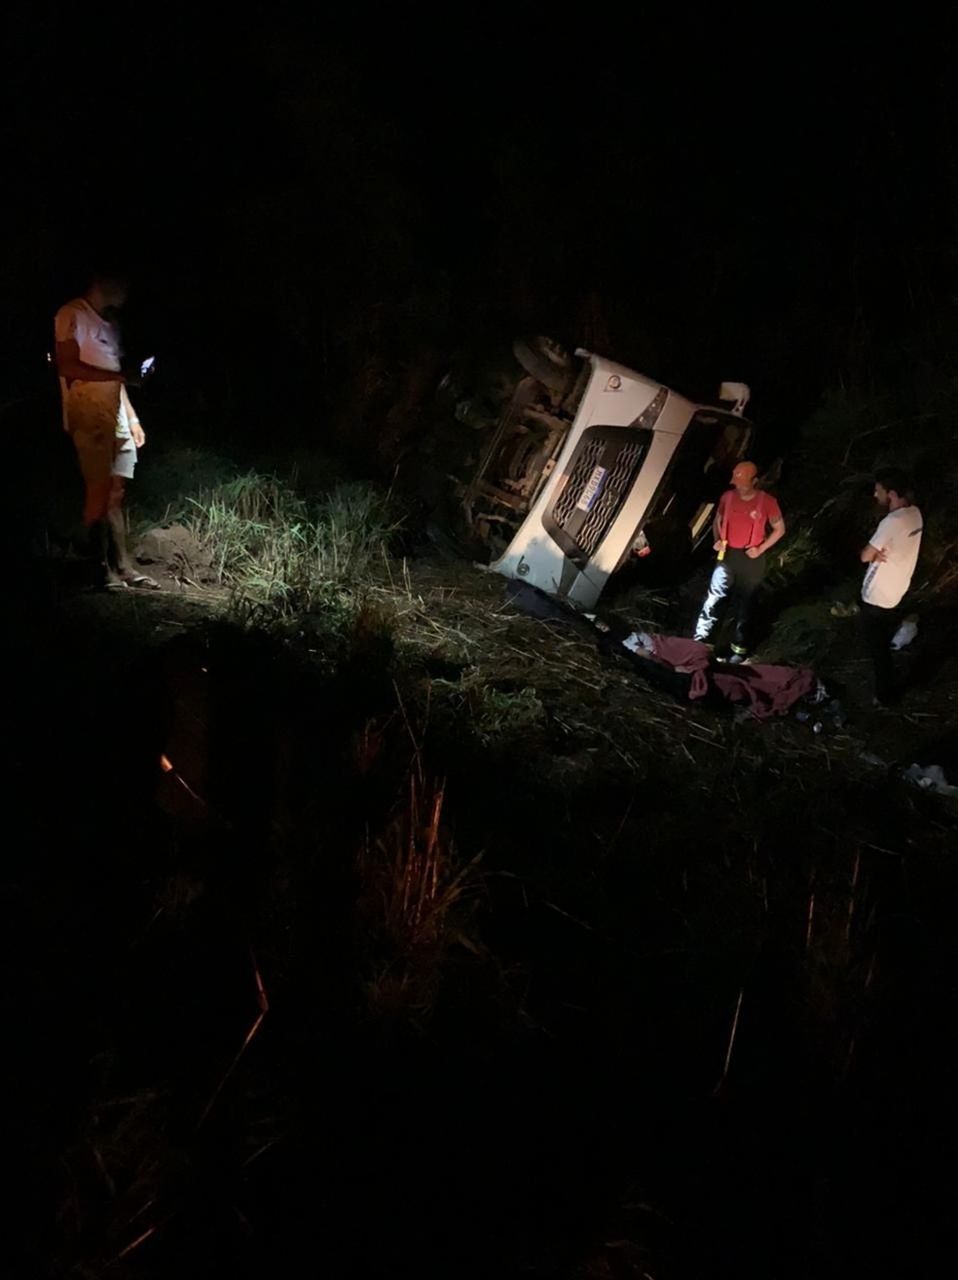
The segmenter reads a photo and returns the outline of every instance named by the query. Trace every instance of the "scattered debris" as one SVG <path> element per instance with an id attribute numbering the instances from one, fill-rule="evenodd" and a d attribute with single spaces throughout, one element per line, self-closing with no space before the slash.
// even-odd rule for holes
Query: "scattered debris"
<path id="1" fill-rule="evenodd" d="M 623 647 L 634 653 L 641 653 L 651 654 L 654 650 L 654 643 L 650 634 L 646 632 L 632 632 L 622 643 Z"/>
<path id="2" fill-rule="evenodd" d="M 916 615 L 909 615 L 902 622 L 891 641 L 891 649 L 898 651 L 910 645 L 917 635 L 918 627 L 918 620 Z"/>
<path id="3" fill-rule="evenodd" d="M 830 718 L 839 730 L 847 724 L 847 716 L 841 702 L 836 698 L 832 698 L 821 706 L 821 700 L 806 699 L 814 705 L 821 707 L 821 714 Z M 806 723 L 812 720 L 812 712 L 804 708 L 800 708 L 794 712 L 794 718 L 800 723 Z M 823 731 L 824 723 L 823 719 L 816 719 L 812 725 L 813 732 L 819 734 Z"/>
<path id="4" fill-rule="evenodd" d="M 897 651 L 910 645 L 917 635 L 918 627 L 918 620 L 917 615 L 909 615 L 902 622 L 898 628 L 891 642 L 891 648 Z M 830 611 L 831 616 L 841 618 L 853 617 L 859 614 L 860 610 L 859 605 L 855 602 L 836 602 L 831 606 Z"/>
<path id="5" fill-rule="evenodd" d="M 889 764 L 883 759 L 871 752 L 864 751 L 859 754 L 859 759 L 864 763 L 873 767 L 885 769 L 889 769 Z"/>
<path id="6" fill-rule="evenodd" d="M 933 791 L 937 794 L 949 796 L 958 796 L 958 786 L 949 784 L 941 766 L 935 764 L 923 766 L 913 762 L 902 774 L 903 779 L 912 782 L 921 789 Z"/>

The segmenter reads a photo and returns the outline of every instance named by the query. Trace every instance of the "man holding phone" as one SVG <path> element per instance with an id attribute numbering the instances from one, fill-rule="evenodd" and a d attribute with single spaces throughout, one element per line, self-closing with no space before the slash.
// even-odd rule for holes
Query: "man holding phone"
<path id="1" fill-rule="evenodd" d="M 122 350 L 115 316 L 126 300 L 127 284 L 118 274 L 98 273 L 83 296 L 61 306 L 55 317 L 56 358 L 63 406 L 63 425 L 75 444 L 85 487 L 84 518 L 99 565 L 103 586 L 109 589 L 136 587 L 157 589 L 159 584 L 137 570 L 128 556 L 123 505 L 126 481 L 133 478 L 139 449 L 145 444 L 145 434 L 126 390 L 132 378 L 122 371 Z"/>

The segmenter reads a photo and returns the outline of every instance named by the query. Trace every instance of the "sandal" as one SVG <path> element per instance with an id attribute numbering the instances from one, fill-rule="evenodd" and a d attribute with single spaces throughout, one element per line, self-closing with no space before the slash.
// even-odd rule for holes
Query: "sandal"
<path id="1" fill-rule="evenodd" d="M 123 584 L 128 587 L 138 589 L 161 590 L 160 584 L 157 581 L 146 575 L 141 573 L 134 573 L 123 578 Z"/>

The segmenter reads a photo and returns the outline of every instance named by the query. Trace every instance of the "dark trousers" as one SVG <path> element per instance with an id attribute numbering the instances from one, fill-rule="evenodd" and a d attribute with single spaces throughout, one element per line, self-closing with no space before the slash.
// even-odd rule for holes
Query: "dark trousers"
<path id="1" fill-rule="evenodd" d="M 867 648 L 873 665 L 875 697 L 882 703 L 893 703 L 898 691 L 895 682 L 891 643 L 900 621 L 900 610 L 896 608 L 884 608 L 863 602 L 861 606 L 862 628 Z"/>
<path id="2" fill-rule="evenodd" d="M 744 549 L 728 548 L 722 561 L 716 563 L 709 586 L 708 592 L 695 627 L 694 638 L 701 641 L 707 641 L 718 621 L 722 604 L 728 598 L 735 623 L 735 636 L 734 647 L 744 652 L 748 649 L 747 627 L 752 601 L 765 576 L 765 557 L 749 558 Z"/>

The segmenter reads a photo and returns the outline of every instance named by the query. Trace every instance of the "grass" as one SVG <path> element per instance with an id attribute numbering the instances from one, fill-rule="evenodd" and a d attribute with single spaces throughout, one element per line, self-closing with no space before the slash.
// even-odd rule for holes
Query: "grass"
<path id="1" fill-rule="evenodd" d="M 439 678 L 432 681 L 434 692 L 450 697 L 452 714 L 467 720 L 479 742 L 486 747 L 506 744 L 512 739 L 538 735 L 548 722 L 546 709 L 535 687 L 531 684 L 518 688 L 503 687 L 496 677 L 478 666 L 469 668 L 455 681 Z"/>
<path id="2" fill-rule="evenodd" d="M 212 562 L 213 572 L 229 590 L 228 616 L 246 628 L 302 638 L 304 651 L 329 674 L 350 663 L 354 677 L 372 681 L 401 672 L 414 697 L 431 704 L 434 730 L 478 753 L 531 752 L 565 777 L 589 776 L 600 765 L 630 774 L 654 766 L 659 753 L 678 751 L 687 765 L 709 756 L 731 732 L 729 725 L 676 704 L 637 681 L 633 672 L 600 657 L 588 636 L 519 617 L 503 602 L 501 579 L 479 575 L 467 565 L 400 565 L 389 551 L 399 524 L 386 493 L 366 483 L 337 483 L 325 494 L 308 496 L 292 482 L 259 470 L 228 476 L 215 458 L 174 449 L 169 466 L 212 481 L 176 507 Z M 785 541 L 772 554 L 768 583 L 780 615 L 767 647 L 777 661 L 824 662 L 819 610 L 798 617 L 804 599 L 822 596 L 837 555 L 837 538 L 859 519 L 860 485 L 813 491 L 814 515 L 803 518 L 800 506 Z M 849 435 L 863 430 L 864 416 L 841 405 L 841 431 L 835 427 L 836 408 L 829 406 L 830 453 L 840 454 Z M 818 744 L 782 725 L 776 749 L 796 758 L 820 751 Z M 654 628 L 666 603 L 645 595 L 630 601 L 629 614 Z M 941 555 L 931 556 L 937 581 L 953 574 L 944 538 Z M 832 752 L 853 749 L 851 742 L 830 742 Z M 550 733 L 560 750 L 548 751 Z"/>
<path id="3" fill-rule="evenodd" d="M 475 873 L 481 854 L 466 862 L 461 861 L 444 822 L 445 786 L 440 780 L 426 780 L 418 768 L 411 769 L 406 791 L 379 837 L 366 840 L 358 857 L 358 870 L 363 889 L 360 906 L 365 936 L 363 954 L 373 958 L 372 972 L 365 987 L 371 1012 L 391 1017 L 406 1012 L 418 1025 L 429 1015 L 435 1001 L 447 952 L 456 944 L 474 955 L 479 953 L 479 945 L 467 925 L 479 884 Z"/>
<path id="4" fill-rule="evenodd" d="M 215 574 L 233 593 L 235 606 L 261 624 L 272 614 L 285 619 L 347 596 L 358 598 L 372 565 L 381 563 L 387 546 L 398 525 L 390 513 L 388 497 L 368 484 L 342 484 L 312 503 L 275 476 L 249 472 L 219 484 L 189 501 L 188 527 L 210 556 Z"/>

